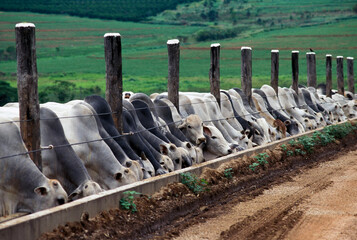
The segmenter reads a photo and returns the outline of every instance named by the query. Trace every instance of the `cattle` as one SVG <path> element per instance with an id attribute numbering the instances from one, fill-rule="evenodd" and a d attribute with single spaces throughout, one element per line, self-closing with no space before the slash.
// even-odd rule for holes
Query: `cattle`
<path id="1" fill-rule="evenodd" d="M 267 108 L 269 112 L 275 119 L 279 119 L 280 120 L 286 125 L 288 133 L 291 135 L 294 135 L 300 133 L 303 128 L 300 123 L 299 123 L 295 120 L 290 118 L 287 114 L 282 108 L 276 95 L 275 90 L 271 87 L 267 85 L 263 85 L 260 90 L 258 89 L 254 89 L 253 92 L 258 94 L 262 97 L 266 104 Z"/>
<path id="2" fill-rule="evenodd" d="M 185 108 L 187 113 L 199 115 L 201 119 L 205 119 L 204 123 L 208 126 L 216 127 L 222 134 L 225 140 L 230 143 L 231 148 L 241 150 L 244 146 L 247 141 L 243 138 L 241 133 L 230 125 L 222 115 L 216 100 L 211 94 L 187 93 L 183 94 L 183 92 L 180 96 L 180 102 L 182 100 L 184 101 L 183 108 Z"/>
<path id="3" fill-rule="evenodd" d="M 257 110 L 254 105 L 251 106 L 248 101 L 248 99 L 242 90 L 237 88 L 233 88 L 227 92 L 236 98 L 231 99 L 238 101 L 239 106 L 242 108 L 243 113 L 242 117 L 249 121 L 253 131 L 253 141 L 260 145 L 276 140 L 277 133 L 275 129 L 271 127 L 265 119 L 260 116 Z"/>
<path id="4" fill-rule="evenodd" d="M 40 111 L 41 125 L 40 123 L 41 142 L 41 146 L 51 146 L 50 150 L 42 151 L 42 167 L 44 175 L 49 178 L 58 180 L 61 184 L 69 196 L 69 201 L 98 193 L 103 191 L 99 185 L 91 179 L 82 161 L 78 157 L 66 139 L 62 126 L 56 114 L 51 110 L 41 106 Z M 14 122 L 19 120 L 19 111 L 17 103 L 6 104 L 4 108 L 0 108 L 0 112 L 11 118 Z"/>
<path id="5" fill-rule="evenodd" d="M 120 164 L 106 143 L 102 139 L 99 133 L 98 124 L 91 109 L 91 106 L 83 101 L 75 100 L 64 104 L 50 102 L 45 104 L 41 104 L 41 106 L 47 107 L 54 111 L 59 117 L 67 139 L 72 146 L 76 154 L 83 162 L 92 179 L 96 182 L 104 189 L 111 189 L 130 183 L 134 182 L 138 179 L 134 172 Z"/>
<path id="6" fill-rule="evenodd" d="M 198 115 L 192 114 L 194 115 L 189 115 L 179 127 L 187 137 L 187 138 L 191 140 L 193 144 L 195 143 L 199 146 L 203 148 L 203 154 L 206 160 L 209 160 L 220 156 L 224 156 L 232 153 L 229 143 L 225 140 L 223 136 L 218 129 L 212 126 L 206 126 Z"/>
<path id="7" fill-rule="evenodd" d="M 105 138 L 108 145 L 111 149 L 115 155 L 119 152 L 120 156 L 125 158 L 127 157 L 135 162 L 139 163 L 140 169 L 135 171 L 137 171 L 141 178 L 145 179 L 154 176 L 155 172 L 154 168 L 151 163 L 143 152 L 137 155 L 131 147 L 126 137 L 121 135 L 116 128 L 112 117 L 111 110 L 109 105 L 104 98 L 96 95 L 91 95 L 93 96 L 88 96 L 83 100 L 91 106 L 96 114 L 96 117 L 103 127 L 103 131 L 109 135 L 104 137 L 101 133 L 102 138 Z M 110 136 L 116 142 L 118 146 L 112 143 L 108 144 L 107 141 L 111 139 Z"/>
<path id="8" fill-rule="evenodd" d="M 165 133 L 159 131 L 159 126 L 155 124 L 154 118 L 152 117 L 156 115 L 155 119 L 159 119 L 155 113 L 154 115 L 150 109 L 156 109 L 153 104 L 149 99 L 152 104 L 151 108 L 143 101 L 139 100 L 134 100 L 131 102 L 135 108 L 135 112 L 140 122 L 148 131 L 142 133 L 147 140 L 155 149 L 160 151 L 163 154 L 168 156 L 173 162 L 175 166 L 175 170 L 181 169 L 183 167 L 188 167 L 192 165 L 191 157 L 189 156 L 189 152 L 184 148 L 180 146 L 184 145 L 179 143 L 181 142 L 173 136 L 167 129 Z M 172 144 L 168 138 L 173 140 Z M 162 123 L 166 126 L 165 122 Z M 177 146 L 174 144 L 173 143 L 177 143 Z"/>
<path id="9" fill-rule="evenodd" d="M 26 212 L 31 213 L 66 203 L 68 200 L 68 195 L 61 185 L 57 180 L 47 178 L 37 167 L 26 153 L 27 151 L 20 134 L 19 127 L 9 118 L 0 113 L 0 216 L 8 215 L 18 212 Z"/>
<path id="10" fill-rule="evenodd" d="M 124 129 L 127 128 L 125 131 L 133 132 L 137 132 L 137 137 L 141 138 L 142 144 L 141 146 L 137 146 L 137 142 L 131 142 L 132 149 L 136 148 L 140 151 L 144 151 L 147 155 L 154 167 L 156 171 L 160 171 L 160 167 L 167 172 L 170 172 L 182 165 L 182 159 L 176 157 L 172 160 L 166 153 L 172 153 L 171 148 L 163 154 L 160 153 L 161 148 L 160 143 L 164 145 L 163 141 L 148 131 L 141 123 L 136 113 L 135 108 L 129 101 L 124 101 L 123 104 L 125 110 L 131 117 L 127 116 L 124 121 Z M 136 137 L 132 135 L 128 137 Z M 154 156 L 150 160 L 150 156 Z"/>
<path id="11" fill-rule="evenodd" d="M 291 119 L 295 119 L 301 123 L 304 128 L 304 131 L 316 129 L 317 125 L 314 117 L 303 110 L 297 107 L 296 103 L 293 96 L 289 90 L 290 89 L 285 89 L 278 87 L 278 94 L 279 102 L 280 102 L 283 109 L 290 115 Z"/>
<path id="12" fill-rule="evenodd" d="M 174 144 L 178 147 L 181 147 L 188 151 L 190 151 L 192 147 L 191 145 L 187 143 L 187 139 L 176 126 L 173 119 L 173 115 L 176 115 L 176 119 L 178 122 L 182 122 L 182 120 L 173 104 L 167 99 L 157 99 L 153 101 L 146 95 L 142 93 L 138 93 L 133 95 L 130 99 L 136 110 L 136 112 L 141 122 L 145 128 L 149 129 L 152 133 L 168 143 L 170 142 Z M 146 117 L 148 109 L 151 111 L 152 117 L 152 122 L 150 117 Z M 182 162 L 187 165 L 187 162 Z M 195 156 L 191 156 L 192 158 Z M 144 103 L 140 102 L 143 101 Z"/>
<path id="13" fill-rule="evenodd" d="M 350 100 L 346 99 L 343 95 L 337 93 L 333 95 L 332 94 L 332 99 L 339 103 L 342 107 L 344 114 L 347 118 L 352 118 L 356 117 L 356 108 L 357 104 L 355 100 Z"/>

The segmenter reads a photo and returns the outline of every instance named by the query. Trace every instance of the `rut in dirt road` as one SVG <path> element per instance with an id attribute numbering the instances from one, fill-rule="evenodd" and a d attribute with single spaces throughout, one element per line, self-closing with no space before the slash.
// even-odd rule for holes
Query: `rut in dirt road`
<path id="1" fill-rule="evenodd" d="M 354 201 L 357 194 L 357 145 L 354 145 L 346 154 L 338 157 L 332 161 L 326 161 L 310 169 L 308 168 L 298 174 L 289 181 L 275 186 L 269 190 L 265 190 L 263 194 L 249 201 L 243 202 L 238 202 L 233 200 L 220 208 L 221 214 L 212 219 L 208 219 L 203 223 L 196 224 L 182 231 L 176 239 L 288 239 L 341 239 L 342 235 L 351 237 L 346 239 L 352 239 L 357 236 L 357 227 L 351 228 L 352 223 L 357 224 L 357 206 Z M 330 229 L 326 230 L 331 222 L 335 219 L 334 212 L 327 212 L 332 215 L 324 218 L 322 224 L 326 224 L 325 228 L 320 226 L 319 222 L 315 220 L 310 219 L 314 217 L 309 213 L 310 205 L 317 205 L 326 206 L 325 201 L 329 201 L 333 205 L 340 206 L 341 202 L 338 198 L 341 193 L 336 191 L 336 179 L 340 179 L 338 189 L 343 189 L 345 196 L 351 196 L 342 204 L 352 207 L 344 210 L 347 217 L 343 218 L 348 224 L 343 224 L 339 221 L 341 228 L 335 227 L 333 231 Z M 308 201 L 318 194 L 327 195 L 330 197 L 323 197 L 313 202 Z M 319 216 L 326 214 L 327 210 L 313 213 Z M 306 219 L 312 221 L 316 227 L 310 227 L 311 223 L 303 223 Z M 324 234 L 319 234 L 315 232 L 319 229 L 325 230 Z M 329 232 L 332 238 L 329 238 L 326 232 Z M 304 232 L 304 237 L 300 238 L 298 237 Z M 336 215 L 341 215 L 340 209 Z M 339 185 L 345 185 L 349 184 L 344 188 Z M 310 233 L 303 228 L 310 229 Z M 216 208 L 211 211 L 218 211 Z"/>

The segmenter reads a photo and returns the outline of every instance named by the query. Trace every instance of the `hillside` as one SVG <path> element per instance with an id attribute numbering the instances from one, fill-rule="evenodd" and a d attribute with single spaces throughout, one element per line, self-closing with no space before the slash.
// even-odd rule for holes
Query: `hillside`
<path id="1" fill-rule="evenodd" d="M 300 82 L 306 85 L 306 60 L 305 53 L 311 48 L 315 50 L 317 59 L 317 73 L 318 83 L 325 82 L 325 55 L 357 57 L 357 18 L 349 8 L 354 4 L 347 0 L 334 3 L 327 0 L 325 2 L 331 10 L 326 10 L 328 14 L 315 15 L 304 23 L 296 21 L 296 26 L 265 27 L 254 24 L 240 25 L 243 21 L 233 25 L 222 20 L 217 22 L 193 22 L 185 25 L 177 24 L 173 25 L 163 24 L 161 15 L 150 19 L 150 23 L 141 23 L 94 19 L 64 15 L 30 13 L 26 12 L 0 12 L 0 79 L 9 83 L 12 87 L 16 87 L 16 66 L 14 25 L 19 22 L 32 22 L 36 24 L 37 63 L 39 75 L 40 100 L 60 101 L 55 94 L 65 93 L 65 100 L 80 98 L 91 93 L 104 95 L 105 83 L 105 71 L 103 35 L 108 32 L 118 32 L 122 35 L 124 89 L 144 93 L 162 92 L 167 90 L 167 51 L 166 40 L 176 38 L 181 39 L 180 76 L 180 91 L 209 91 L 208 71 L 209 67 L 209 45 L 214 42 L 221 42 L 221 86 L 226 89 L 240 86 L 240 46 L 249 46 L 253 48 L 253 87 L 259 87 L 270 82 L 270 49 L 280 49 L 280 61 L 279 82 L 280 86 L 289 86 L 291 82 L 291 50 L 300 50 Z M 236 36 L 221 40 L 196 41 L 200 32 L 210 32 L 211 27 L 222 29 L 225 25 L 227 29 L 244 27 L 244 31 Z M 306 11 L 298 6 L 299 0 L 292 0 L 287 4 L 278 7 Z M 313 9 L 323 9 L 320 1 L 315 0 L 309 8 Z M 333 63 L 333 81 L 336 88 L 336 62 L 334 58 Z M 183 7 L 192 7 L 191 4 L 178 5 L 177 12 Z M 270 14 L 278 16 L 278 11 L 270 8 Z M 267 0 L 258 2 L 268 4 Z M 286 5 L 297 6 L 288 8 Z"/>
<path id="2" fill-rule="evenodd" d="M 176 9 L 172 10 L 166 10 L 153 17 L 149 17 L 147 22 L 154 23 L 177 24 L 207 26 L 195 35 L 195 39 L 199 41 L 213 40 L 248 35 L 262 31 L 295 27 L 301 26 L 304 27 L 335 22 L 336 20 L 347 19 L 357 16 L 353 11 L 353 7 L 357 5 L 355 0 L 301 0 L 299 1 L 289 0 L 209 0 L 202 0 L 187 4 L 178 5 Z"/>
<path id="3" fill-rule="evenodd" d="M 160 12 L 167 9 L 174 9 L 178 4 L 190 2 L 195 0 L 99 0 L 95 1 L 91 0 L 0 0 L 0 10 L 9 11 L 28 11 L 41 13 L 45 13 L 68 14 L 74 16 L 97 18 L 110 19 L 129 21 L 139 21 L 149 16 L 155 15 Z"/>

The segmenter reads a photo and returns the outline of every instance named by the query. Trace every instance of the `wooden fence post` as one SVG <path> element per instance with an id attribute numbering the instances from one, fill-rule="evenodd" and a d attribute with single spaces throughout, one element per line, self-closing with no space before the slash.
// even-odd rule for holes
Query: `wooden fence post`
<path id="1" fill-rule="evenodd" d="M 244 92 L 248 99 L 249 104 L 252 106 L 252 98 L 251 100 L 252 92 L 251 93 L 252 85 L 252 48 L 250 47 L 241 47 L 241 85 L 243 92 Z"/>
<path id="2" fill-rule="evenodd" d="M 38 78 L 36 58 L 36 48 L 35 25 L 31 23 L 20 23 L 15 26 L 17 61 L 17 82 L 18 92 L 19 112 L 20 126 L 21 134 L 28 151 L 32 151 L 40 149 L 41 138 L 40 131 L 40 111 L 38 93 Z M 29 153 L 31 158 L 42 173 L 42 164 L 41 151 Z"/>
<path id="3" fill-rule="evenodd" d="M 308 87 L 312 87 L 316 88 L 316 81 L 316 61 L 315 52 L 308 52 L 306 53 L 307 65 L 307 85 Z"/>
<path id="4" fill-rule="evenodd" d="M 354 73 L 353 64 L 354 58 L 352 57 L 347 57 L 347 70 L 348 86 L 348 91 L 352 92 L 353 94 L 355 93 L 354 84 Z"/>
<path id="5" fill-rule="evenodd" d="M 211 61 L 209 73 L 210 85 L 210 92 L 216 99 L 219 106 L 221 106 L 220 95 L 220 44 L 218 43 L 214 43 L 216 44 L 211 44 L 210 53 L 210 59 Z"/>
<path id="6" fill-rule="evenodd" d="M 122 113 L 122 95 L 123 91 L 122 74 L 122 64 L 121 41 L 121 37 L 119 33 L 106 33 L 104 36 L 105 60 L 106 66 L 106 99 L 111 108 L 112 112 L 113 119 L 116 127 L 120 134 L 124 133 L 123 132 Z"/>
<path id="7" fill-rule="evenodd" d="M 331 97 L 332 95 L 332 55 L 328 54 L 326 56 L 326 95 L 327 97 Z"/>
<path id="8" fill-rule="evenodd" d="M 177 109 L 179 112 L 179 72 L 180 50 L 180 44 L 178 39 L 167 40 L 168 56 L 168 98 L 174 105 Z"/>
<path id="9" fill-rule="evenodd" d="M 298 95 L 298 88 L 299 70 L 299 51 L 292 51 L 291 57 L 292 61 L 292 88 Z"/>
<path id="10" fill-rule="evenodd" d="M 337 66 L 336 71 L 337 69 L 337 79 L 338 93 L 342 95 L 344 95 L 344 82 L 343 65 L 343 56 L 337 56 L 336 58 Z"/>
<path id="11" fill-rule="evenodd" d="M 278 88 L 279 84 L 278 80 L 279 76 L 279 50 L 271 50 L 271 85 L 275 91 L 276 93 L 277 96 L 278 94 Z"/>

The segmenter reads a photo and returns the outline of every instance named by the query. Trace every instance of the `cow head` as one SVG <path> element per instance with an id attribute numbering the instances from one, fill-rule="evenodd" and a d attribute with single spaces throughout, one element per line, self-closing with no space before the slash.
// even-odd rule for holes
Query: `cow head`
<path id="1" fill-rule="evenodd" d="M 186 119 L 185 118 L 182 124 L 177 127 L 184 133 L 184 134 L 192 144 L 197 145 L 197 146 L 206 141 L 205 137 L 203 134 L 203 123 L 201 119 L 198 115 L 194 114 L 193 115 L 189 115 Z"/>
<path id="2" fill-rule="evenodd" d="M 103 191 L 103 190 L 99 185 L 99 184 L 91 180 L 87 180 L 80 185 L 68 196 L 68 200 L 71 201 L 76 200 L 80 198 L 96 194 Z"/>
<path id="3" fill-rule="evenodd" d="M 144 152 L 141 152 L 141 155 L 140 164 L 142 168 L 143 175 L 143 179 L 146 179 L 155 176 L 155 170 L 151 162 L 146 157 Z"/>
<path id="4" fill-rule="evenodd" d="M 189 155 L 187 151 L 185 153 L 185 149 L 184 149 L 180 147 L 176 147 L 174 144 L 170 143 L 170 144 L 163 145 L 165 144 L 160 144 L 160 152 L 164 155 L 168 156 L 172 161 L 174 166 L 174 170 L 178 170 L 182 168 L 183 165 L 187 165 L 191 166 L 192 164 L 191 160 L 190 160 L 188 155 Z"/>
<path id="5" fill-rule="evenodd" d="M 68 201 L 68 196 L 67 194 L 61 185 L 57 180 L 53 179 L 46 179 L 46 181 L 40 186 L 34 189 L 34 196 L 30 198 L 24 200 L 24 205 L 29 208 L 31 212 L 35 212 L 38 211 L 52 207 L 64 204 Z"/>
<path id="6" fill-rule="evenodd" d="M 229 154 L 233 152 L 231 148 L 229 143 L 225 140 L 221 132 L 216 128 L 212 126 L 207 126 L 203 125 L 203 131 L 206 137 L 206 140 L 205 149 L 211 153 L 219 157 L 220 156 L 224 156 Z"/>

